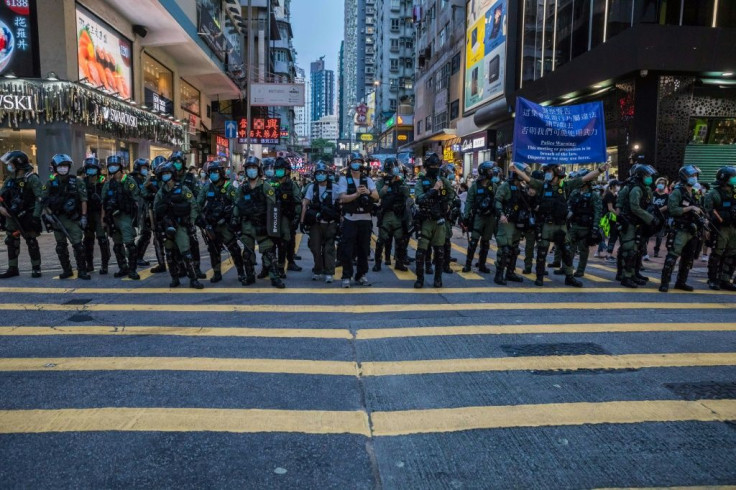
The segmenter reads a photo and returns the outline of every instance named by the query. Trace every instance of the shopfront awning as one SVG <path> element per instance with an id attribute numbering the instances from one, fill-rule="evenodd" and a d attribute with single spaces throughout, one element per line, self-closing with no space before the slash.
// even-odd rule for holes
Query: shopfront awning
<path id="1" fill-rule="evenodd" d="M 456 138 L 456 131 L 453 129 L 443 129 L 439 131 L 415 140 L 399 147 L 399 151 L 403 151 L 410 150 L 417 148 L 423 144 L 430 142 L 437 141 L 443 141 L 450 140 Z"/>

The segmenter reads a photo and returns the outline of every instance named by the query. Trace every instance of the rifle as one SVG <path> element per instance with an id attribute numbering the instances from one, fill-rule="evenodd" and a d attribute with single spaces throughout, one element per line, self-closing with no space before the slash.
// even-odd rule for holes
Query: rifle
<path id="1" fill-rule="evenodd" d="M 14 213 L 11 210 L 7 205 L 4 199 L 0 196 L 0 205 L 6 212 L 8 218 L 17 226 L 17 231 L 12 234 L 17 237 L 20 236 L 26 239 L 26 233 L 20 222 L 18 216 Z"/>
<path id="2" fill-rule="evenodd" d="M 47 232 L 56 231 L 62 232 L 66 238 L 71 244 L 72 239 L 68 231 L 60 220 L 56 215 L 52 213 L 48 207 L 45 207 L 43 211 L 42 218 L 44 224 Z"/>

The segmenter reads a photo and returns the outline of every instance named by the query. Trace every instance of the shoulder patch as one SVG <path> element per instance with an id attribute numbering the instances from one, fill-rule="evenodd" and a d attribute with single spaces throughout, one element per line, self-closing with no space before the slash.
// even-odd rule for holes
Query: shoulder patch
<path id="1" fill-rule="evenodd" d="M 193 198 L 193 194 L 191 192 L 187 192 L 185 195 L 187 199 L 189 199 Z"/>
<path id="2" fill-rule="evenodd" d="M 273 189 L 269 189 L 268 191 L 268 195 L 271 196 L 273 196 L 275 193 Z"/>

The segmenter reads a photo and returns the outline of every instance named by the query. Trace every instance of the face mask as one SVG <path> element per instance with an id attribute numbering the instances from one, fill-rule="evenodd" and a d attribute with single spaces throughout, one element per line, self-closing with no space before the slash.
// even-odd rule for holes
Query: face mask
<path id="1" fill-rule="evenodd" d="M 354 171 L 359 171 L 361 168 L 362 164 L 358 163 L 351 163 L 350 168 Z"/>
<path id="2" fill-rule="evenodd" d="M 86 169 L 86 175 L 91 176 L 93 176 L 97 175 L 97 169 L 93 168 L 90 168 Z"/>
<path id="3" fill-rule="evenodd" d="M 270 178 L 274 176 L 274 170 L 272 169 L 266 169 L 264 172 L 265 176 Z"/>
<path id="4" fill-rule="evenodd" d="M 15 171 L 15 167 L 13 165 L 9 165 L 8 164 L 7 169 L 9 173 L 14 173 Z"/>
<path id="5" fill-rule="evenodd" d="M 454 181 L 456 176 L 453 174 L 449 174 L 447 177 L 448 180 L 452 182 L 453 181 Z"/>
<path id="6" fill-rule="evenodd" d="M 210 181 L 213 182 L 213 183 L 218 181 L 220 177 L 219 174 L 220 173 L 211 173 L 209 176 Z"/>
<path id="7" fill-rule="evenodd" d="M 729 178 L 729 185 L 734 186 L 736 186 L 736 176 Z"/>
<path id="8" fill-rule="evenodd" d="M 108 166 L 108 171 L 110 174 L 114 174 L 118 172 L 120 168 L 119 166 L 110 166 L 109 168 Z"/>
<path id="9" fill-rule="evenodd" d="M 149 172 L 150 171 L 146 168 L 142 168 L 140 171 L 140 174 L 145 177 L 146 176 L 148 176 Z"/>
<path id="10" fill-rule="evenodd" d="M 57 168 L 57 173 L 60 175 L 64 176 L 68 174 L 70 169 L 70 167 L 66 166 L 62 166 Z"/>
<path id="11" fill-rule="evenodd" d="M 327 177 L 327 175 L 323 173 L 319 173 L 315 175 L 315 178 L 317 182 L 322 182 L 326 181 Z"/>
<path id="12" fill-rule="evenodd" d="M 495 176 L 491 178 L 491 182 L 493 183 L 497 183 L 500 182 L 500 178 L 496 176 Z"/>
<path id="13" fill-rule="evenodd" d="M 392 172 L 393 175 L 396 176 L 400 176 L 401 174 L 401 169 L 400 169 L 397 167 L 393 167 Z"/>
<path id="14" fill-rule="evenodd" d="M 328 176 L 330 181 L 334 182 L 335 180 L 335 176 L 331 174 L 331 175 Z"/>
<path id="15" fill-rule="evenodd" d="M 247 177 L 250 179 L 256 179 L 258 176 L 258 169 L 256 168 L 247 168 L 246 171 Z"/>
<path id="16" fill-rule="evenodd" d="M 645 176 L 643 180 L 643 183 L 648 186 L 652 184 L 653 180 L 654 179 L 650 176 Z"/>
<path id="17" fill-rule="evenodd" d="M 161 177 L 161 179 L 163 182 L 167 182 L 171 180 L 172 176 L 172 174 L 168 173 L 167 174 L 163 174 Z"/>
<path id="18" fill-rule="evenodd" d="M 204 179 L 206 175 L 203 171 L 202 173 L 199 174 L 200 178 L 200 179 Z"/>
<path id="19" fill-rule="evenodd" d="M 657 190 L 662 191 L 665 189 L 665 185 L 663 184 L 657 184 Z"/>
<path id="20" fill-rule="evenodd" d="M 553 173 L 551 172 L 546 172 L 544 175 L 544 180 L 547 181 L 552 181 L 553 179 Z"/>
<path id="21" fill-rule="evenodd" d="M 279 169 L 275 171 L 275 177 L 279 179 L 284 177 L 286 173 L 285 169 Z"/>
<path id="22" fill-rule="evenodd" d="M 695 186 L 698 182 L 698 181 L 697 177 L 691 177 L 687 179 L 687 184 L 690 186 Z"/>
<path id="23" fill-rule="evenodd" d="M 183 164 L 180 162 L 175 162 L 173 165 L 176 170 L 179 171 L 183 168 Z"/>

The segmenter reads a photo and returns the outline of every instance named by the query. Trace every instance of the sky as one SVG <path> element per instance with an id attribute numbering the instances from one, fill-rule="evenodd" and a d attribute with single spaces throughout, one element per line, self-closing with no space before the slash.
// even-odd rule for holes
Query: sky
<path id="1" fill-rule="evenodd" d="M 309 76 L 309 64 L 324 55 L 326 68 L 335 71 L 335 80 L 337 80 L 338 59 L 340 44 L 343 39 L 344 19 L 344 0 L 291 0 L 291 18 L 293 34 L 293 42 L 297 55 L 297 66 L 304 69 L 307 77 Z"/>

